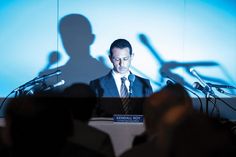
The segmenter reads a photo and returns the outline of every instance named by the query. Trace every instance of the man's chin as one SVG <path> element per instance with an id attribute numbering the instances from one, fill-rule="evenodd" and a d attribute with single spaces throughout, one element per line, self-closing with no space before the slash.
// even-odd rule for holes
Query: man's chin
<path id="1" fill-rule="evenodd" d="M 122 70 L 118 72 L 121 74 L 125 74 L 129 71 L 125 70 Z"/>

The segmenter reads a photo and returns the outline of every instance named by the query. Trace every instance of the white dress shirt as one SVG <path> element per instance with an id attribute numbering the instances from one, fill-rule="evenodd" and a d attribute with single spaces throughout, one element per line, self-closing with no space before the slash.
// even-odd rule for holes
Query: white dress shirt
<path id="1" fill-rule="evenodd" d="M 126 77 L 127 78 L 125 82 L 126 87 L 129 92 L 130 81 L 129 83 L 128 77 L 130 73 L 129 71 L 128 73 L 124 75 L 120 75 L 122 74 L 115 72 L 113 69 L 112 71 L 112 75 L 115 81 L 117 89 L 118 89 L 119 95 L 120 95 L 121 82 L 121 78 L 124 77 Z"/>

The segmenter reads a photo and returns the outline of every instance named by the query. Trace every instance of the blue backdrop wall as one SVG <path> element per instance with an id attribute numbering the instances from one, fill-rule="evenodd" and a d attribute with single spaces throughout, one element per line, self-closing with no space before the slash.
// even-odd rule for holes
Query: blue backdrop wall
<path id="1" fill-rule="evenodd" d="M 66 86 L 76 82 L 83 82 L 88 83 L 90 80 L 105 74 L 111 66 L 108 57 L 108 52 L 110 44 L 117 38 L 124 38 L 130 41 L 133 47 L 134 57 L 131 69 L 133 73 L 150 79 L 154 90 L 159 90 L 162 86 L 166 84 L 166 80 L 170 78 L 182 84 L 187 88 L 197 93 L 201 97 L 205 97 L 202 93 L 196 90 L 192 87 L 194 82 L 198 81 L 189 71 L 190 68 L 194 68 L 206 82 L 236 86 L 236 64 L 235 60 L 236 56 L 236 0 L 230 0 L 142 0 L 138 1 L 134 0 L 120 0 L 116 1 L 104 0 L 42 0 L 38 1 L 34 0 L 16 0 L 12 1 L 4 0 L 0 0 L 0 56 L 1 60 L 0 65 L 0 96 L 5 97 L 14 89 L 32 79 L 45 72 L 51 72 L 59 67 L 63 68 L 62 69 Z M 224 105 L 220 105 L 223 116 L 234 119 L 236 113 L 231 109 Z M 236 90 L 226 90 L 230 96 L 214 91 L 218 96 L 224 98 L 231 98 L 236 94 Z M 54 77 L 55 82 L 60 81 L 59 77 Z M 190 93 L 192 97 L 196 96 Z"/>

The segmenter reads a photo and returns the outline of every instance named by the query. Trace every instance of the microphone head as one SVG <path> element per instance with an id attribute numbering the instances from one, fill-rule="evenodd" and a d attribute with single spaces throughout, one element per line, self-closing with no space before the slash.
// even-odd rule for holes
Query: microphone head
<path id="1" fill-rule="evenodd" d="M 135 75 L 134 74 L 130 74 L 128 77 L 128 79 L 130 82 L 134 82 L 135 80 Z"/>
<path id="2" fill-rule="evenodd" d="M 66 83 L 64 82 L 66 81 L 62 80 L 56 84 L 59 86 L 64 85 Z"/>
<path id="3" fill-rule="evenodd" d="M 190 68 L 189 70 L 191 73 L 196 70 L 194 68 Z"/>
<path id="4" fill-rule="evenodd" d="M 201 90 L 204 90 L 204 87 L 199 84 L 201 83 L 195 82 L 194 82 L 192 86 L 193 86 L 193 88 L 203 91 Z"/>
<path id="5" fill-rule="evenodd" d="M 196 70 L 194 68 L 190 68 L 190 70 L 189 70 L 192 74 L 196 76 L 197 74 Z"/>
<path id="6" fill-rule="evenodd" d="M 55 73 L 56 75 L 60 75 L 62 73 L 61 70 L 57 70 Z"/>
<path id="7" fill-rule="evenodd" d="M 66 81 L 62 80 L 53 85 L 50 87 L 54 88 L 65 84 L 65 82 Z"/>
<path id="8" fill-rule="evenodd" d="M 166 83 L 168 86 L 171 85 L 175 84 L 170 80 L 167 80 Z"/>

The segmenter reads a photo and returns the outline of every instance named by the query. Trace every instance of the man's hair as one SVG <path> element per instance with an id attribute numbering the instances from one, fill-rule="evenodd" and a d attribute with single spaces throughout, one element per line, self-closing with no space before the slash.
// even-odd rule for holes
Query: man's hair
<path id="1" fill-rule="evenodd" d="M 110 56 L 112 56 L 112 49 L 114 48 L 118 48 L 122 49 L 125 48 L 129 48 L 130 52 L 130 56 L 132 53 L 132 48 L 130 43 L 128 43 L 130 42 L 125 39 L 118 39 L 116 40 L 111 44 L 109 54 L 110 52 Z"/>

